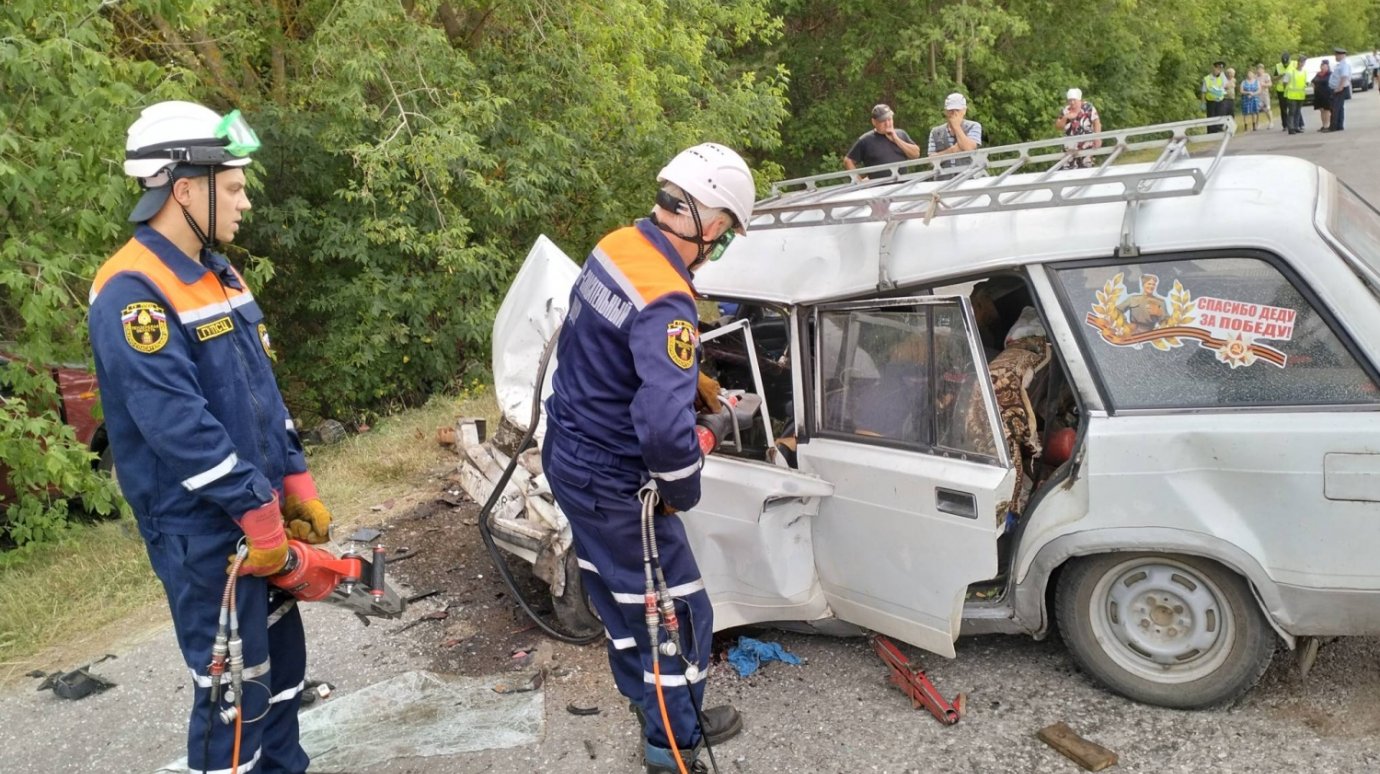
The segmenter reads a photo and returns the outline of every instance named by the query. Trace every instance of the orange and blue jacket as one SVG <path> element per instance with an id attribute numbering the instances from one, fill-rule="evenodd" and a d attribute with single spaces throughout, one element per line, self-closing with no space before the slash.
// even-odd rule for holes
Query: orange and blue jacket
<path id="1" fill-rule="evenodd" d="M 236 530 L 239 517 L 270 500 L 286 475 L 307 470 L 301 447 L 273 375 L 271 347 L 262 312 L 238 272 L 220 255 L 203 250 L 199 261 L 189 257 L 146 223 L 97 273 L 90 295 L 89 327 L 108 435 L 122 489 L 146 533 L 205 534 Z"/>
<path id="2" fill-rule="evenodd" d="M 698 376 L 698 319 L 691 276 L 667 238 L 647 219 L 603 237 L 589 256 L 572 289 L 568 311 L 557 346 L 558 367 L 553 376 L 553 393 L 547 402 L 548 421 L 563 434 L 605 450 L 656 479 L 662 500 L 677 510 L 687 510 L 699 502 L 702 456 L 695 436 L 693 403 Z"/>

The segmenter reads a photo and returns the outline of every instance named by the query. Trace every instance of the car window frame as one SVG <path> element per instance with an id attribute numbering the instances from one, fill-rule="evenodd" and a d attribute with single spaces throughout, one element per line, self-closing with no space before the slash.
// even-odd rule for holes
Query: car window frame
<path id="1" fill-rule="evenodd" d="M 1081 306 L 1073 303 L 1059 275 L 1061 271 L 1112 267 L 1130 264 L 1146 265 L 1191 260 L 1242 258 L 1260 260 L 1275 269 L 1312 308 L 1367 377 L 1380 388 L 1380 373 L 1332 311 L 1294 269 L 1279 255 L 1259 248 L 1217 249 L 1148 253 L 1134 256 L 1117 256 L 1056 262 L 1044 264 L 1068 326 L 1073 334 L 1108 416 L 1145 416 L 1190 413 L 1285 413 L 1342 411 L 1353 412 L 1380 412 L 1380 403 L 1364 404 L 1285 404 L 1238 406 L 1196 406 L 1119 408 L 1105 379 L 1100 362 L 1090 347 L 1092 340 L 1079 328 L 1083 323 Z"/>
<path id="2" fill-rule="evenodd" d="M 808 385 L 809 400 L 806 406 L 805 423 L 809 435 L 800 438 L 826 438 L 870 446 L 895 449 L 945 459 L 962 460 L 1007 469 L 1013 467 L 1007 450 L 994 391 L 985 358 L 975 355 L 983 350 L 976 336 L 976 322 L 969 299 L 959 295 L 939 296 L 933 294 L 828 302 L 801 307 L 802 322 L 808 320 L 813 329 L 808 336 L 810 357 L 805 381 Z M 964 319 L 965 340 L 981 393 L 995 454 L 990 455 L 939 445 L 936 432 L 934 443 L 916 443 L 878 436 L 867 436 L 833 431 L 822 428 L 823 401 L 820 314 L 831 312 L 865 310 L 880 310 L 902 306 L 957 306 Z M 927 367 L 932 403 L 937 375 L 936 363 L 932 357 Z M 931 431 L 936 430 L 932 416 Z"/>

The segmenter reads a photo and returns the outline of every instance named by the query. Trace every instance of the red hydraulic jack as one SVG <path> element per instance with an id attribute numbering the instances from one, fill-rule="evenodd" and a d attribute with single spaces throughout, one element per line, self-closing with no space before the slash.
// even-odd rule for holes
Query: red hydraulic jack
<path id="1" fill-rule="evenodd" d="M 927 677 L 923 669 L 914 666 L 887 637 L 874 633 L 870 638 L 876 653 L 890 669 L 890 681 L 911 698 L 913 707 L 924 707 L 943 725 L 952 725 L 958 723 L 966 708 L 966 696 L 962 693 L 957 694 L 952 702 L 945 699 Z"/>

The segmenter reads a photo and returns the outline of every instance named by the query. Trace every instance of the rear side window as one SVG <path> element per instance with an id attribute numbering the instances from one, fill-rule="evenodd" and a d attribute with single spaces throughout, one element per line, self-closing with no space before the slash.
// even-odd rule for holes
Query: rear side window
<path id="1" fill-rule="evenodd" d="M 1196 259 L 1125 263 L 1057 269 L 1055 273 L 1073 324 L 1106 389 L 1113 410 L 1138 409 L 1367 404 L 1380 403 L 1376 385 L 1325 320 L 1291 282 L 1267 261 L 1244 257 L 1213 257 Z"/>

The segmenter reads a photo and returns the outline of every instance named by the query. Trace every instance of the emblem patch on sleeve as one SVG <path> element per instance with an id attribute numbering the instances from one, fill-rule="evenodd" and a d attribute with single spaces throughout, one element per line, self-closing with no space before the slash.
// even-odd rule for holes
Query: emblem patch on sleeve
<path id="1" fill-rule="evenodd" d="M 271 342 L 265 323 L 258 323 L 257 330 L 261 343 L 266 354 L 272 361 L 276 362 L 276 355 L 272 349 Z"/>
<path id="2" fill-rule="evenodd" d="M 667 324 L 667 351 L 672 362 L 681 369 L 690 369 L 694 363 L 695 344 L 697 339 L 697 330 L 693 324 L 685 320 L 677 319 Z"/>
<path id="3" fill-rule="evenodd" d="M 168 339 L 168 329 L 165 310 L 160 306 L 151 302 L 138 302 L 126 306 L 121 313 L 121 321 L 127 343 L 135 350 L 144 353 L 154 353 L 164 347 Z"/>

